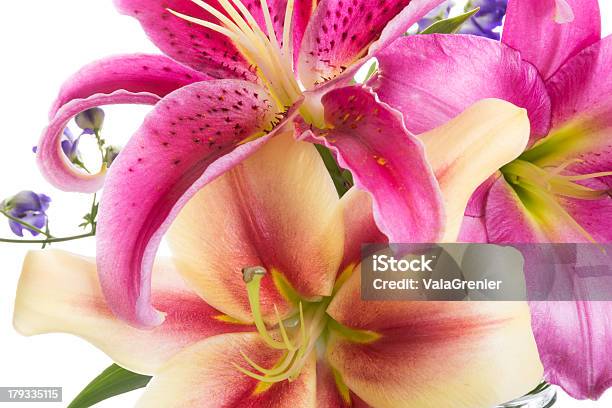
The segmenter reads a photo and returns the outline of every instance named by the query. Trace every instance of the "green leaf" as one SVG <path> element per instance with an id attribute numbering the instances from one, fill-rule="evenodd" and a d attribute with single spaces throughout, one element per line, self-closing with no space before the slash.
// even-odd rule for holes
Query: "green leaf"
<path id="1" fill-rule="evenodd" d="M 449 34 L 456 33 L 460 29 L 462 25 L 480 10 L 480 8 L 476 8 L 472 10 L 460 15 L 453 17 L 441 20 L 434 23 L 422 31 L 420 34 L 433 34 L 437 33 L 442 34 Z"/>
<path id="2" fill-rule="evenodd" d="M 152 377 L 137 374 L 122 368 L 114 363 L 105 370 L 97 377 L 88 384 L 81 392 L 70 404 L 67 408 L 85 408 L 90 407 L 106 399 L 134 390 L 145 387 Z"/>
<path id="3" fill-rule="evenodd" d="M 374 61 L 369 68 L 364 80 L 364 83 L 368 81 L 374 74 L 377 70 L 378 66 L 376 61 Z"/>
<path id="4" fill-rule="evenodd" d="M 329 149 L 319 144 L 315 144 L 315 147 L 320 155 L 330 175 L 338 193 L 339 197 L 341 197 L 350 189 L 353 184 L 352 174 L 348 170 L 340 168 Z"/>

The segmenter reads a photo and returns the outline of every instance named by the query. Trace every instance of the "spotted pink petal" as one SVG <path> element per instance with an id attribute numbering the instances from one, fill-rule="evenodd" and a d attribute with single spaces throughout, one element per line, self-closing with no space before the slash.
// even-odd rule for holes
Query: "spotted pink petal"
<path id="1" fill-rule="evenodd" d="M 440 238 L 444 228 L 444 212 L 440 191 L 432 170 L 426 161 L 422 144 L 405 128 L 401 114 L 385 104 L 380 102 L 372 91 L 360 86 L 350 86 L 329 91 L 322 99 L 325 112 L 325 120 L 331 129 L 323 131 L 313 131 L 318 143 L 324 144 L 335 152 L 340 165 L 352 171 L 356 188 L 369 192 L 372 197 L 374 218 L 380 230 L 393 242 L 433 242 Z"/>
<path id="2" fill-rule="evenodd" d="M 601 31 L 601 17 L 597 0 L 543 0 L 539 1 L 525 0 L 510 0 L 508 4 L 502 37 L 502 42 L 519 51 L 523 59 L 535 65 L 545 79 L 551 77 L 566 60 L 600 39 Z"/>
<path id="3" fill-rule="evenodd" d="M 70 120 L 79 113 L 90 108 L 112 104 L 155 104 L 165 95 L 181 87 L 197 81 L 207 80 L 206 76 L 176 63 L 164 56 L 137 54 L 111 57 L 95 62 L 84 67 L 66 81 L 50 111 L 50 122 L 40 138 L 37 153 L 37 163 L 44 177 L 57 188 L 67 191 L 75 191 L 88 193 L 97 191 L 102 185 L 105 177 L 105 167 L 98 174 L 88 174 L 72 165 L 61 148 L 61 140 L 64 129 Z"/>
<path id="4" fill-rule="evenodd" d="M 464 35 L 417 35 L 399 39 L 380 53 L 377 57 L 380 63 L 379 74 L 371 82 L 380 98 L 403 113 L 409 130 L 418 134 L 432 129 L 443 124 L 479 100 L 486 98 L 500 98 L 527 109 L 532 129 L 531 142 L 547 134 L 550 126 L 550 102 L 544 83 L 533 66 L 522 61 L 519 53 L 496 41 L 480 37 Z"/>
<path id="5" fill-rule="evenodd" d="M 109 94 L 119 90 L 125 90 L 132 93 L 147 92 L 162 97 L 175 90 L 191 83 L 208 79 L 206 75 L 179 64 L 169 58 L 162 55 L 138 54 L 110 56 L 85 66 L 65 81 L 49 113 L 49 118 L 52 119 L 63 106 L 74 99 L 86 99 L 95 94 Z"/>
<path id="6" fill-rule="evenodd" d="M 135 326 L 148 327 L 159 325 L 164 319 L 151 305 L 150 292 L 150 276 L 153 259 L 162 236 L 179 210 L 202 187 L 258 149 L 271 135 L 243 144 L 244 139 L 263 135 L 275 118 L 266 91 L 254 83 L 238 80 L 215 80 L 198 83 L 182 88 L 163 99 L 147 117 L 143 124 L 118 156 L 109 175 L 101 201 L 97 239 L 98 269 L 101 284 L 111 309 L 120 317 Z"/>
<path id="7" fill-rule="evenodd" d="M 318 5 L 306 29 L 299 59 L 299 75 L 305 85 L 309 88 L 316 84 L 344 73 L 352 73 L 358 66 L 357 61 L 364 62 L 366 54 L 370 57 L 402 35 L 425 14 L 442 2 L 442 0 L 322 0 Z M 347 69 L 353 64 L 353 69 Z"/>
<path id="8" fill-rule="evenodd" d="M 174 16 L 166 9 L 170 8 L 177 12 L 219 24 L 219 20 L 214 17 L 190 0 L 114 0 L 116 6 L 121 13 L 132 16 L 138 20 L 149 37 L 165 54 L 177 61 L 214 78 L 234 78 L 255 81 L 258 76 L 249 68 L 250 63 L 246 60 L 233 43 L 224 35 Z M 206 1 L 218 10 L 222 9 L 216 0 Z"/>

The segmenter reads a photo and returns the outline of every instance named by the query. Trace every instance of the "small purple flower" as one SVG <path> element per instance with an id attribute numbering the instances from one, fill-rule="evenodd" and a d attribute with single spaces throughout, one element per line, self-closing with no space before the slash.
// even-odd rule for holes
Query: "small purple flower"
<path id="1" fill-rule="evenodd" d="M 468 3 L 467 9 L 473 9 L 480 6 L 479 12 L 464 24 L 459 32 L 466 34 L 471 34 L 490 38 L 496 40 L 500 40 L 500 32 L 493 32 L 496 28 L 501 26 L 503 18 L 506 12 L 507 0 L 473 0 Z"/>
<path id="2" fill-rule="evenodd" d="M 79 158 L 78 148 L 80 136 L 75 138 L 73 134 L 69 128 L 65 128 L 63 134 L 63 139 L 61 142 L 61 147 L 64 153 L 69 159 L 72 163 L 80 162 L 80 156 Z"/>
<path id="3" fill-rule="evenodd" d="M 11 216 L 31 225 L 39 229 L 43 229 L 47 222 L 46 210 L 50 207 L 51 198 L 43 194 L 37 194 L 31 191 L 22 191 L 14 196 L 0 203 L 0 210 Z M 23 237 L 23 229 L 27 230 L 34 236 L 38 236 L 38 232 L 26 227 L 18 222 L 9 219 L 9 225 L 13 233 L 18 236 Z"/>

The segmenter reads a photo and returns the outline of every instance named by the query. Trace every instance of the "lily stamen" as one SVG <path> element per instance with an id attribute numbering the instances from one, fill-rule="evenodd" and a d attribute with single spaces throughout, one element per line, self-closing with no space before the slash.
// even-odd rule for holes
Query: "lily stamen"
<path id="1" fill-rule="evenodd" d="M 275 349 L 283 350 L 287 350 L 287 345 L 272 338 L 268 332 L 261 313 L 260 300 L 260 290 L 261 280 L 266 273 L 265 268 L 259 266 L 243 268 L 243 278 L 246 283 L 249 302 L 252 312 L 254 322 L 258 332 L 267 345 Z"/>
<path id="2" fill-rule="evenodd" d="M 220 24 L 213 23 L 169 9 L 170 13 L 182 19 L 207 28 L 226 36 L 232 40 L 251 64 L 257 68 L 257 74 L 266 86 L 279 108 L 290 106 L 300 98 L 302 90 L 294 75 L 292 58 L 291 54 L 292 44 L 290 38 L 294 5 L 294 0 L 289 0 L 286 7 L 282 39 L 282 48 L 277 38 L 266 0 L 261 0 L 261 5 L 268 35 L 264 33 L 257 23 L 255 19 L 241 0 L 220 0 L 219 3 L 228 16 L 201 0 L 190 0 L 219 20 Z"/>
<path id="3" fill-rule="evenodd" d="M 251 371 L 235 363 L 232 364 L 241 372 L 250 377 L 266 383 L 274 383 L 286 380 L 291 381 L 297 377 L 307 361 L 317 342 L 327 325 L 328 320 L 326 316 L 326 312 L 329 300 L 324 301 L 308 309 L 306 318 L 302 302 L 298 302 L 299 314 L 299 332 L 295 339 L 291 340 L 284 322 L 275 304 L 274 309 L 282 342 L 273 339 L 267 329 L 261 313 L 260 298 L 260 292 L 261 280 L 267 272 L 265 268 L 257 266 L 243 269 L 243 279 L 246 283 L 249 301 L 255 325 L 263 341 L 272 348 L 286 351 L 276 365 L 268 369 L 258 364 L 241 351 L 242 358 L 256 371 Z"/>

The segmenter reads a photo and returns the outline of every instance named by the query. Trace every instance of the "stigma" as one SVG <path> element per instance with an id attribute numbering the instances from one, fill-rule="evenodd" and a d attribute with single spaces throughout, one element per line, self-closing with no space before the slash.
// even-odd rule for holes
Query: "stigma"
<path id="1" fill-rule="evenodd" d="M 271 328 L 276 333 L 275 337 L 269 332 L 261 312 L 260 293 L 261 281 L 267 273 L 266 269 L 260 266 L 246 267 L 242 271 L 254 323 L 262 341 L 271 348 L 284 351 L 281 358 L 273 368 L 265 368 L 259 365 L 241 351 L 242 356 L 253 370 L 249 370 L 235 363 L 232 364 L 242 373 L 261 382 L 270 384 L 287 380 L 291 381 L 297 378 L 315 348 L 317 342 L 327 325 L 328 318 L 325 312 L 329 302 L 322 302 L 310 305 L 305 311 L 302 302 L 299 302 L 297 316 L 299 321 L 297 325 L 291 322 L 294 318 L 283 320 L 276 306 L 274 308 L 277 324 Z"/>
<path id="2" fill-rule="evenodd" d="M 219 33 L 229 38 L 255 69 L 258 76 L 273 98 L 279 110 L 283 110 L 292 105 L 301 97 L 303 90 L 294 73 L 293 60 L 292 23 L 294 8 L 294 0 L 288 0 L 285 12 L 282 36 L 279 41 L 275 32 L 268 5 L 266 0 L 260 0 L 267 34 L 261 29 L 253 16 L 241 0 L 219 0 L 219 4 L 225 12 L 224 13 L 201 0 L 190 0 L 217 19 L 219 23 L 214 23 L 168 9 L 175 16 Z"/>

